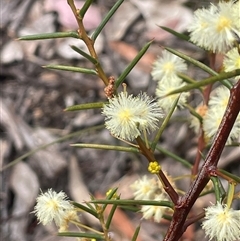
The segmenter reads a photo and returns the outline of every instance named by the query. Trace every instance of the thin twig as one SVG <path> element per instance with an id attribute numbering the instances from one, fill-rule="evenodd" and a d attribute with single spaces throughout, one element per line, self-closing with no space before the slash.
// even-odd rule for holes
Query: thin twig
<path id="1" fill-rule="evenodd" d="M 106 86 L 107 86 L 109 81 L 105 73 L 102 68 L 101 64 L 99 63 L 97 54 L 94 47 L 94 42 L 87 34 L 85 28 L 83 24 L 83 20 L 80 14 L 80 12 L 76 7 L 73 0 L 67 0 L 68 3 L 73 13 L 78 24 L 79 29 L 78 30 L 78 34 L 80 38 L 81 39 L 83 40 L 87 47 L 90 54 L 96 61 L 95 67 L 99 77 L 100 77 Z"/>

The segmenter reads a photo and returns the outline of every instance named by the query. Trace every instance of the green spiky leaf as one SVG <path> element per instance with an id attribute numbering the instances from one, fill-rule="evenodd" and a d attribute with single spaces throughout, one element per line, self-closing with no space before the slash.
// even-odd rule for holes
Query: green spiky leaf
<path id="1" fill-rule="evenodd" d="M 78 36 L 77 32 L 56 32 L 54 33 L 47 33 L 31 35 L 23 36 L 19 37 L 18 40 L 22 40 L 26 41 L 35 40 L 52 39 L 57 38 L 65 38 L 69 37 L 74 38 L 78 38 L 79 40 L 79 34 Z"/>
<path id="2" fill-rule="evenodd" d="M 46 65 L 48 66 L 43 66 L 44 68 L 58 70 L 69 71 L 73 72 L 77 72 L 86 74 L 90 74 L 97 75 L 97 72 L 95 70 L 91 69 L 76 67 L 71 66 L 59 65 Z"/>

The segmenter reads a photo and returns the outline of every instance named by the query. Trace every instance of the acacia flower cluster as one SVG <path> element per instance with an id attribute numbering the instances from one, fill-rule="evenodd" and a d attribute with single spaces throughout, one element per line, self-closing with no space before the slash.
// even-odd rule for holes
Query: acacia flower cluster
<path id="1" fill-rule="evenodd" d="M 59 226 L 59 231 L 66 231 L 68 230 L 68 226 L 70 221 L 78 221 L 77 211 L 67 198 L 66 194 L 62 191 L 58 193 L 54 191 L 50 188 L 47 192 L 43 193 L 40 194 L 37 198 L 37 203 L 33 211 L 37 217 L 38 221 L 44 225 L 46 225 L 52 222 L 53 220 L 58 228 Z"/>
<path id="2" fill-rule="evenodd" d="M 201 47 L 214 53 L 218 52 L 225 53 L 234 46 L 234 42 L 236 42 L 237 37 L 240 36 L 240 13 L 239 9 L 240 5 L 239 1 L 229 0 L 231 1 L 221 1 L 216 5 L 211 4 L 208 9 L 200 9 L 196 10 L 194 14 L 194 18 L 188 29 L 190 33 L 190 40 L 197 45 Z"/>
<path id="3" fill-rule="evenodd" d="M 227 52 L 224 58 L 223 62 L 224 70 L 227 72 L 232 71 L 236 69 L 240 69 L 240 55 L 238 49 L 238 48 L 234 47 L 236 48 L 234 48 Z M 240 79 L 240 75 L 239 75 L 235 77 L 235 81 L 236 80 Z M 240 7 L 239 9 L 239 14 L 240 12 Z"/>
<path id="4" fill-rule="evenodd" d="M 164 213 L 168 208 L 161 206 L 148 205 L 144 205 L 143 207 L 142 205 L 141 211 L 143 214 L 143 218 L 145 219 L 149 219 L 153 217 L 153 220 L 156 222 L 160 222 Z M 161 194 L 156 194 L 152 200 L 153 201 L 160 201 L 169 200 L 165 197 L 167 196 L 163 193 L 159 193 Z"/>
<path id="5" fill-rule="evenodd" d="M 142 200 L 161 201 L 169 201 L 168 197 L 167 197 L 161 184 L 157 178 L 153 177 L 151 178 L 145 175 L 141 178 L 140 178 L 134 182 L 131 186 L 131 187 L 133 191 L 135 201 L 136 200 Z M 158 205 L 160 206 L 147 205 L 143 205 L 141 208 L 141 212 L 143 213 L 143 218 L 147 219 L 151 219 L 152 217 L 155 222 L 160 222 L 161 219 L 163 215 L 168 209 L 169 208 Z"/>
<path id="6" fill-rule="evenodd" d="M 148 132 L 153 131 L 158 127 L 159 118 L 163 118 L 163 113 L 157 102 L 150 98 L 146 93 L 142 93 L 135 97 L 132 95 L 130 95 L 126 92 L 121 92 L 118 96 L 114 96 L 113 98 L 109 99 L 109 103 L 104 105 L 102 112 L 105 116 L 105 122 L 106 128 L 115 136 L 127 140 L 132 141 L 137 137 L 141 135 L 141 132 L 146 131 Z"/>
<path id="7" fill-rule="evenodd" d="M 215 205 L 210 206 L 205 209 L 205 219 L 202 224 L 202 228 L 203 228 L 207 236 L 209 236 L 210 240 L 215 239 L 219 241 L 235 241 L 240 239 L 240 210 L 234 210 L 226 205 L 220 204 L 222 203 L 217 202 L 217 204 Z"/>
<path id="8" fill-rule="evenodd" d="M 153 70 L 151 74 L 152 74 L 153 80 L 159 81 L 166 78 L 167 79 L 176 78 L 178 73 L 182 73 L 186 71 L 187 70 L 187 66 L 183 59 L 179 58 L 178 56 L 174 55 L 166 50 L 163 50 L 162 52 L 162 56 L 157 59 L 158 60 L 153 63 Z"/>
<path id="9" fill-rule="evenodd" d="M 162 50 L 162 56 L 157 59 L 153 65 L 153 69 L 151 73 L 154 80 L 158 81 L 158 85 L 156 89 L 156 95 L 158 98 L 158 102 L 161 107 L 167 112 L 170 110 L 174 102 L 179 96 L 179 94 L 167 96 L 167 94 L 176 89 L 184 86 L 182 79 L 178 77 L 178 74 L 183 72 L 187 70 L 187 65 L 182 59 L 166 50 Z M 178 106 L 181 107 L 186 103 L 187 98 L 190 93 L 182 93 L 178 102 Z"/>
<path id="10" fill-rule="evenodd" d="M 145 175 L 141 178 L 140 178 L 134 182 L 131 186 L 134 192 L 134 198 L 138 200 L 144 199 L 142 200 L 147 200 L 151 199 L 159 188 L 158 184 L 157 183 L 157 179 L 155 178 L 149 178 L 149 177 Z"/>
<path id="11" fill-rule="evenodd" d="M 213 91 L 210 97 L 209 103 L 209 107 L 203 120 L 203 128 L 205 135 L 207 139 L 212 140 L 215 134 L 216 133 L 221 121 L 227 106 L 229 97 L 230 97 L 230 92 L 226 87 L 222 86 L 220 86 Z M 227 143 L 227 144 L 231 144 L 234 141 L 239 141 L 240 135 L 240 114 L 239 114 L 235 123 L 228 138 Z"/>

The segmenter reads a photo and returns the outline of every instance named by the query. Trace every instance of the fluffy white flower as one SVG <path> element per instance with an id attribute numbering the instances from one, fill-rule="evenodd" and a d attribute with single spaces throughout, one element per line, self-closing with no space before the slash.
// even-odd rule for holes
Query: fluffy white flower
<path id="1" fill-rule="evenodd" d="M 153 69 L 151 73 L 153 78 L 153 80 L 161 81 L 163 77 L 167 78 L 171 78 L 177 75 L 177 73 L 179 73 L 183 72 L 187 70 L 187 66 L 183 59 L 182 59 L 175 55 L 165 50 L 162 51 L 162 56 L 156 60 L 153 64 Z"/>
<path id="2" fill-rule="evenodd" d="M 143 177 L 135 181 L 130 187 L 133 189 L 134 193 L 134 199 L 139 200 L 146 200 L 153 199 L 154 195 L 159 188 L 157 180 L 154 178 L 150 178 L 145 175 Z"/>
<path id="3" fill-rule="evenodd" d="M 224 68 L 226 72 L 228 72 L 232 71 L 236 69 L 240 69 L 240 54 L 238 53 L 238 49 L 236 48 L 234 48 L 227 52 L 227 53 L 224 58 L 223 63 Z M 235 77 L 235 79 L 239 79 L 240 77 L 240 75 L 239 75 Z M 240 13 L 240 8 L 239 11 Z"/>
<path id="4" fill-rule="evenodd" d="M 35 207 L 34 208 L 34 213 L 36 214 L 38 221 L 44 225 L 45 225 L 53 221 L 55 221 L 56 225 L 61 228 L 62 223 L 65 222 L 66 214 L 68 212 L 74 210 L 74 208 L 71 204 L 69 200 L 67 200 L 67 198 L 66 194 L 62 191 L 58 193 L 50 189 L 47 192 L 43 193 L 40 194 L 37 198 L 37 203 Z"/>
<path id="5" fill-rule="evenodd" d="M 218 87 L 218 88 L 214 90 L 212 95 L 210 96 L 209 107 L 209 108 L 203 120 L 203 129 L 205 133 L 206 137 L 212 140 L 217 131 L 222 119 L 225 112 L 230 94 L 229 90 L 225 87 Z M 227 141 L 227 144 L 231 144 L 233 140 L 238 140 L 240 135 L 240 114 L 239 114 L 235 123 L 230 133 L 229 137 Z"/>
<path id="6" fill-rule="evenodd" d="M 193 22 L 189 25 L 190 37 L 191 41 L 200 46 L 215 53 L 218 52 L 225 53 L 229 48 L 233 47 L 236 36 L 240 34 L 239 24 L 240 18 L 238 14 L 232 14 L 238 11 L 235 9 L 239 7 L 239 5 L 233 3 L 235 2 L 231 0 L 227 2 L 219 2 L 217 6 L 211 5 L 210 9 L 203 9 L 195 11 Z"/>
<path id="7" fill-rule="evenodd" d="M 169 201 L 169 200 L 163 187 L 161 182 L 155 177 L 151 178 L 145 175 L 143 177 L 137 180 L 130 186 L 132 189 L 134 193 L 134 199 L 139 200 L 164 201 Z M 148 219 L 153 218 L 155 222 L 160 222 L 162 216 L 165 211 L 169 210 L 169 208 L 168 207 L 160 206 L 148 205 L 144 205 L 141 207 L 141 211 L 143 214 L 143 218 Z M 175 182 L 174 184 L 173 178 L 165 173 L 165 175 L 173 187 L 175 189 L 176 189 Z"/>
<path id="8" fill-rule="evenodd" d="M 217 107 L 225 110 L 227 106 L 230 95 L 230 90 L 227 88 L 223 86 L 221 86 L 213 90 L 210 97 L 209 104 L 210 107 Z"/>
<path id="9" fill-rule="evenodd" d="M 161 107 L 167 112 L 170 110 L 174 102 L 179 96 L 179 94 L 169 95 L 171 96 L 166 96 L 167 94 L 176 89 L 184 86 L 185 85 L 179 77 L 176 76 L 171 78 L 162 80 L 158 83 L 158 87 L 156 89 L 156 95 L 158 98 L 158 102 Z M 185 104 L 189 95 L 189 93 L 188 92 L 184 92 L 180 94 L 180 98 L 178 102 L 178 106 L 181 107 Z"/>
<path id="10" fill-rule="evenodd" d="M 232 11 L 233 17 L 236 19 L 236 23 L 234 24 L 236 24 L 238 29 L 240 29 L 240 20 L 239 22 L 240 18 L 240 1 L 237 1 L 234 6 L 233 13 Z"/>
<path id="11" fill-rule="evenodd" d="M 209 16 L 210 15 L 214 15 L 215 11 L 216 11 L 216 7 L 212 5 L 209 9 L 199 9 L 194 12 L 194 18 L 192 22 L 193 23 L 190 23 L 188 30 L 190 33 L 190 38 L 192 42 L 197 44 L 199 46 L 207 48 L 206 47 L 208 46 L 206 46 L 209 41 L 208 38 L 209 38 L 208 33 L 210 26 L 209 27 L 210 24 L 208 20 Z"/>
<path id="12" fill-rule="evenodd" d="M 218 128 L 220 124 L 225 111 L 225 109 L 220 109 L 216 107 L 211 107 L 213 108 L 209 108 L 203 120 L 203 129 L 206 136 L 207 137 L 211 140 L 213 140 L 212 139 L 216 133 Z"/>
<path id="13" fill-rule="evenodd" d="M 148 95 L 145 93 L 143 93 L 134 98 L 139 102 L 139 109 L 137 114 L 138 118 L 139 127 L 140 131 L 146 130 L 149 132 L 151 131 L 149 130 L 154 130 L 157 128 L 157 124 L 159 120 L 159 118 L 163 118 L 165 116 L 164 115 L 161 109 L 158 104 L 154 99 L 150 99 Z"/>
<path id="14" fill-rule="evenodd" d="M 119 95 L 109 100 L 108 104 L 104 105 L 102 113 L 106 116 L 105 121 L 106 128 L 109 129 L 112 134 L 123 139 L 129 140 L 131 141 L 140 135 L 143 130 L 149 131 L 156 130 L 159 119 L 163 117 L 162 111 L 158 104 L 144 93 L 134 97 L 131 95 L 129 95 L 125 92 L 121 92 Z"/>
<path id="15" fill-rule="evenodd" d="M 155 222 L 160 222 L 161 219 L 164 212 L 167 208 L 162 206 L 144 205 L 143 207 L 142 205 L 141 211 L 143 214 L 143 218 L 148 219 L 153 218 Z M 156 195 L 154 199 L 152 200 L 157 201 L 162 201 L 167 200 L 164 194 L 162 193 L 157 195 Z"/>
<path id="16" fill-rule="evenodd" d="M 210 240 L 215 239 L 219 241 L 235 241 L 239 239 L 240 239 L 240 210 L 234 210 L 218 202 L 216 205 L 213 205 L 206 208 L 205 219 L 202 224 L 202 228 L 204 229 L 207 236 L 209 236 Z"/>

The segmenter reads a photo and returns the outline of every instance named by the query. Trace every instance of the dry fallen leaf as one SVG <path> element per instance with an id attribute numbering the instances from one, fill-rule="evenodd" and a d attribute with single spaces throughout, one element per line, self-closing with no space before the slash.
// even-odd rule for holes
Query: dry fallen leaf
<path id="1" fill-rule="evenodd" d="M 113 41 L 109 43 L 110 47 L 116 52 L 122 56 L 120 57 L 122 57 L 129 62 L 131 62 L 138 53 L 139 51 L 133 46 L 124 42 L 118 41 Z M 151 67 L 153 62 L 155 59 L 155 55 L 147 52 L 144 55 L 140 60 L 136 66 L 138 68 L 139 68 L 145 72 L 148 73 L 151 71 Z"/>
<path id="2" fill-rule="evenodd" d="M 90 199 L 90 193 L 86 185 L 83 180 L 80 168 L 79 169 L 78 164 L 76 159 L 73 155 L 70 160 L 69 167 L 69 182 L 68 182 L 70 194 L 74 201 L 80 203 L 80 204 L 84 204 L 85 201 L 89 201 Z M 88 213 L 84 212 L 82 214 L 87 220 L 91 225 L 96 226 L 100 223 L 99 222 L 95 217 Z"/>
<path id="3" fill-rule="evenodd" d="M 25 145 L 29 150 L 33 150 L 40 146 L 51 142 L 55 140 L 55 137 L 51 135 L 49 131 L 43 128 L 33 129 L 19 116 L 10 110 L 9 106 L 4 101 L 0 99 L 0 103 L 2 104 L 2 116 L 1 123 L 6 129 L 9 137 L 13 142 L 16 148 L 21 150 Z M 55 177 L 67 164 L 66 161 L 60 152 L 58 148 L 57 144 L 56 144 L 42 150 L 39 150 L 31 156 L 29 158 L 29 163 L 33 166 L 35 166 L 44 177 L 51 178 Z"/>
<path id="4" fill-rule="evenodd" d="M 10 240 L 26 240 L 25 233 L 28 224 L 29 214 L 35 202 L 40 187 L 38 179 L 34 171 L 30 168 L 28 164 L 24 162 L 20 162 L 14 166 L 11 174 L 10 181 L 10 186 L 14 194 L 14 199 L 12 211 L 12 218 L 10 222 L 10 227 L 9 225 L 10 231 L 11 236 Z"/>
<path id="5" fill-rule="evenodd" d="M 140 11 L 130 2 L 125 0 L 116 12 L 112 17 L 109 24 L 106 27 L 106 31 L 105 31 L 107 38 L 107 39 L 117 41 L 121 40 L 127 32 L 128 30 L 134 23 L 140 15 Z"/>

